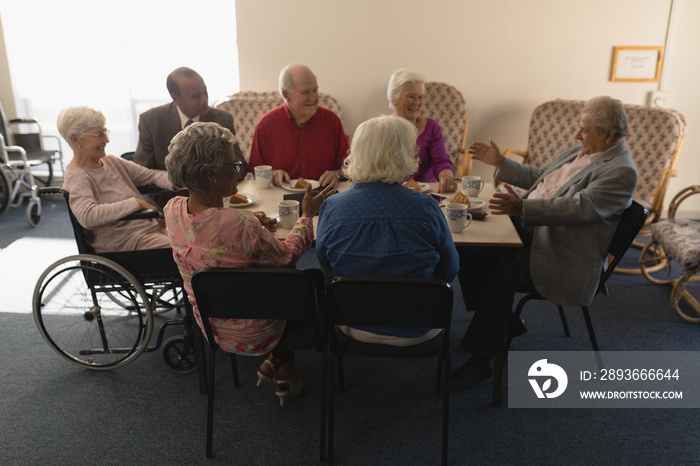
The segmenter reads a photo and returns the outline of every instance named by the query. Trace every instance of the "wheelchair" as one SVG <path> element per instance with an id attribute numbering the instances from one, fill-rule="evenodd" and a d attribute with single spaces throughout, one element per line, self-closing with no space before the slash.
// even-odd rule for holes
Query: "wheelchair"
<path id="1" fill-rule="evenodd" d="M 56 261 L 42 273 L 36 284 L 33 295 L 33 314 L 35 322 L 43 338 L 64 359 L 81 367 L 97 370 L 117 369 L 128 364 L 145 352 L 160 351 L 167 366 L 178 373 L 189 373 L 197 370 L 197 357 L 195 349 L 192 314 L 179 272 L 170 249 L 160 249 L 96 254 L 87 243 L 83 230 L 68 205 L 68 211 L 79 253 Z M 155 344 L 149 346 L 157 315 L 175 309 L 180 313 L 185 308 L 183 319 L 170 320 L 162 323 Z M 49 187 L 37 189 L 41 195 L 62 194 L 68 204 L 70 193 L 60 188 Z M 130 220 L 160 217 L 158 211 L 141 211 L 124 218 Z M 184 325 L 185 333 L 173 335 L 163 342 L 166 329 L 174 325 Z"/>
<path id="2" fill-rule="evenodd" d="M 25 212 L 28 223 L 32 227 L 36 227 L 40 220 L 41 214 L 41 203 L 31 170 L 31 164 L 27 159 L 27 154 L 21 146 L 6 146 L 4 137 L 0 133 L 0 217 L 11 207 L 18 207 L 22 205 L 25 199 L 29 199 Z M 8 153 L 15 153 L 20 155 L 11 158 Z"/>

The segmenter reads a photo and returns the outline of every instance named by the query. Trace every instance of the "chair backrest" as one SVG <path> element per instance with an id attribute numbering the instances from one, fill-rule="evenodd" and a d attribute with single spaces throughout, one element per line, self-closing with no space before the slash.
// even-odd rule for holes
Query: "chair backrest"
<path id="1" fill-rule="evenodd" d="M 684 117 L 675 110 L 624 104 L 629 121 L 629 133 L 625 140 L 638 172 L 638 183 L 634 199 L 649 209 L 651 214 L 658 218 L 663 208 L 663 200 L 671 176 L 675 176 L 674 171 L 675 163 L 686 132 L 686 123 Z M 586 101 L 556 100 L 541 104 L 533 112 L 530 123 L 526 163 L 540 168 L 557 156 L 563 148 L 574 145 L 581 111 Z"/>
<path id="2" fill-rule="evenodd" d="M 318 320 L 318 312 L 322 293 L 318 286 L 323 283 L 322 273 L 318 270 L 314 271 L 303 271 L 287 268 L 203 268 L 193 274 L 191 281 L 193 291 L 204 325 L 209 343 L 215 342 L 207 318 L 315 320 L 316 331 L 320 334 L 321 329 Z"/>
<path id="3" fill-rule="evenodd" d="M 644 225 L 648 215 L 648 210 L 636 201 L 632 201 L 632 203 L 623 213 L 619 224 L 611 242 L 608 248 L 608 253 L 612 258 L 601 278 L 600 282 L 603 287 L 611 274 L 612 274 L 626 252 Z"/>
<path id="4" fill-rule="evenodd" d="M 453 300 L 453 290 L 447 282 L 436 279 L 379 277 L 336 277 L 331 282 L 327 291 L 333 322 L 340 325 L 417 328 L 445 328 L 445 334 L 449 335 Z"/>
<path id="5" fill-rule="evenodd" d="M 459 175 L 468 174 L 460 172 L 460 160 L 464 165 L 466 150 L 466 137 L 468 122 L 466 103 L 462 94 L 454 87 L 446 83 L 434 82 L 426 82 L 425 87 L 425 100 L 421 110 L 422 116 L 433 119 L 439 123 L 442 129 L 447 150 Z M 464 167 L 461 171 L 466 172 L 468 167 Z"/>
<path id="6" fill-rule="evenodd" d="M 225 100 L 216 103 L 214 107 L 232 114 L 238 143 L 247 161 L 249 160 L 255 127 L 262 116 L 267 112 L 283 104 L 284 100 L 278 91 L 261 92 L 251 91 L 243 91 L 230 96 Z M 340 105 L 337 100 L 327 94 L 319 93 L 319 105 L 332 111 L 342 118 Z"/>

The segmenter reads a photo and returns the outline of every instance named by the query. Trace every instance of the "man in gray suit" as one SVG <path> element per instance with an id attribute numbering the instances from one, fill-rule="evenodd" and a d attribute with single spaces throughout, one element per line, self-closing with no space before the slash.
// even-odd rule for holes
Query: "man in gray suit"
<path id="1" fill-rule="evenodd" d="M 146 167 L 165 170 L 164 160 L 168 152 L 168 147 L 173 137 L 190 123 L 199 121 L 206 122 L 215 122 L 228 129 L 235 135 L 232 115 L 227 112 L 209 107 L 207 88 L 201 76 L 195 71 L 186 67 L 180 67 L 171 72 L 167 77 L 166 85 L 173 102 L 149 110 L 141 114 L 139 121 L 139 140 L 134 158 L 137 163 Z M 236 160 L 242 162 L 242 168 L 238 179 L 243 179 L 247 171 L 247 164 L 237 143 L 234 148 Z M 162 208 L 164 204 L 172 196 L 157 196 L 156 202 Z"/>
<path id="2" fill-rule="evenodd" d="M 495 194 L 489 204 L 492 214 L 511 216 L 525 247 L 514 249 L 506 271 L 498 259 L 487 253 L 462 254 L 459 277 L 468 310 L 476 311 L 461 345 L 473 355 L 468 362 L 451 375 L 451 385 L 457 389 L 465 389 L 490 376 L 497 342 L 499 317 L 497 309 L 504 309 L 496 303 L 507 301 L 512 309 L 514 293 L 536 291 L 545 298 L 557 304 L 571 306 L 589 305 L 594 298 L 609 246 L 623 212 L 631 203 L 637 182 L 637 173 L 624 139 L 628 131 L 628 121 L 621 101 L 608 97 L 598 97 L 588 101 L 581 112 L 577 137 L 579 143 L 565 150 L 555 159 L 540 169 L 504 158 L 494 141 L 472 143 L 468 150 L 474 159 L 496 167 L 495 178 L 528 191 L 520 198 L 507 183 L 506 192 Z M 517 336 L 527 330 L 522 322 L 511 322 L 508 331 Z M 499 283 L 499 277 L 508 277 L 507 283 Z"/>

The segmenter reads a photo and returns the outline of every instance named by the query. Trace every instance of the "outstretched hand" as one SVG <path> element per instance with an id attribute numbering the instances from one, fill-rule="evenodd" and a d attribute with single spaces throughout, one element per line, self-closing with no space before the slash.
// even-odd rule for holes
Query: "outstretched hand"
<path id="1" fill-rule="evenodd" d="M 496 215 L 523 216 L 523 202 L 509 184 L 504 184 L 507 193 L 495 193 L 493 197 L 489 202 L 489 207 L 492 213 Z"/>
<path id="2" fill-rule="evenodd" d="M 481 142 L 473 142 L 468 148 L 468 152 L 474 160 L 478 160 L 484 163 L 500 168 L 503 163 L 504 158 L 498 146 L 494 143 L 492 139 L 489 139 L 489 144 Z"/>
<path id="3" fill-rule="evenodd" d="M 307 185 L 305 195 L 302 202 L 302 216 L 307 217 L 312 219 L 319 211 L 325 199 L 336 192 L 334 188 L 330 185 L 323 189 L 320 193 L 315 196 L 312 195 L 312 189 L 311 184 Z"/>

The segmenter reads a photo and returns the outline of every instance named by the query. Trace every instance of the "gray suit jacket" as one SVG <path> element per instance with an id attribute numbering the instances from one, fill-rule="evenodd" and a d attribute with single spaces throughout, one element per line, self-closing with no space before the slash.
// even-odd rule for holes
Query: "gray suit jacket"
<path id="1" fill-rule="evenodd" d="M 631 203 L 637 182 L 637 172 L 626 145 L 622 143 L 581 171 L 559 189 L 551 199 L 523 199 L 522 227 L 532 229 L 533 235 L 530 257 L 530 273 L 536 290 L 544 297 L 557 304 L 574 306 L 589 305 L 595 295 L 607 253 L 607 249 L 618 225 L 622 213 Z M 581 149 L 579 144 L 567 149 L 554 160 L 540 169 L 507 159 L 496 175 L 497 179 L 528 190 L 528 195 L 546 175 L 575 158 Z"/>
<path id="2" fill-rule="evenodd" d="M 168 147 L 172 139 L 182 128 L 176 104 L 172 102 L 167 104 L 153 108 L 140 115 L 139 124 L 139 140 L 135 154 L 134 161 L 146 167 L 165 170 L 164 160 L 168 152 Z M 233 124 L 233 118 L 230 113 L 209 107 L 208 113 L 200 117 L 201 122 L 215 122 L 230 130 L 235 136 L 235 130 Z M 239 176 L 239 180 L 247 173 L 247 164 L 237 143 L 234 147 L 236 159 L 243 162 L 243 168 Z"/>

